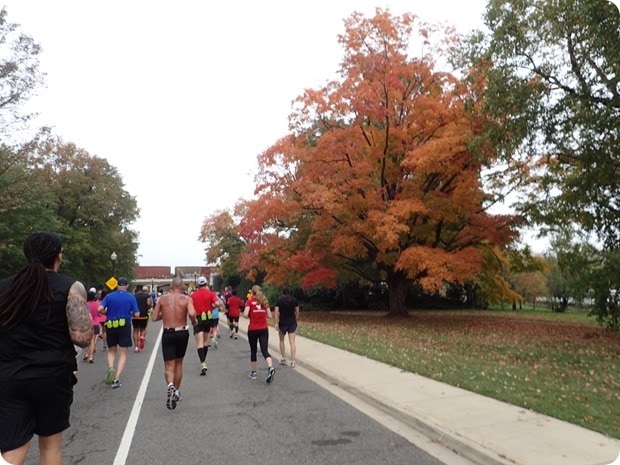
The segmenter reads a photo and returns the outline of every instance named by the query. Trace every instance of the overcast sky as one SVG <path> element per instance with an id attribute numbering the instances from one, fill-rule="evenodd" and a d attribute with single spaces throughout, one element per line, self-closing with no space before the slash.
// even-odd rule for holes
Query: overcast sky
<path id="1" fill-rule="evenodd" d="M 238 198 L 252 198 L 257 155 L 286 134 L 292 100 L 308 88 L 316 88 L 334 77 L 343 54 L 336 36 L 344 31 L 343 20 L 356 10 L 373 17 L 376 7 L 389 8 L 393 14 L 416 13 L 423 21 L 452 23 L 461 33 L 481 26 L 485 0 L 427 0 L 375 1 L 359 0 L 267 1 L 237 1 L 177 0 L 168 2 L 132 0 L 98 2 L 81 0 L 0 0 L 7 9 L 8 18 L 42 45 L 41 68 L 47 75 L 47 85 L 29 105 L 40 114 L 38 123 L 53 126 L 53 133 L 118 167 L 128 192 L 136 198 L 142 215 L 134 227 L 140 233 L 139 261 L 140 265 L 184 266 L 204 264 L 204 246 L 197 240 L 203 219 L 215 211 L 233 207 Z"/>

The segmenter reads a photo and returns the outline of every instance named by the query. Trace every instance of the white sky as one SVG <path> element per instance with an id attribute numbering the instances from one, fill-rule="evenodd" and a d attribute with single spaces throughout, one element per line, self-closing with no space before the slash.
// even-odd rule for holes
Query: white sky
<path id="1" fill-rule="evenodd" d="M 53 133 L 118 167 L 128 192 L 136 197 L 142 215 L 133 228 L 140 233 L 139 265 L 196 266 L 204 264 L 204 246 L 197 240 L 203 220 L 216 210 L 233 207 L 238 198 L 252 198 L 256 156 L 287 133 L 291 102 L 306 88 L 315 88 L 333 78 L 343 55 L 336 36 L 344 31 L 343 20 L 356 10 L 373 17 L 376 7 L 389 8 L 393 14 L 416 13 L 423 21 L 452 23 L 461 33 L 481 26 L 485 0 L 391 0 L 236 1 L 180 0 L 171 1 L 115 0 L 100 2 L 80 0 L 0 0 L 7 7 L 8 21 L 17 23 L 42 46 L 41 68 L 47 75 L 47 85 L 31 103 L 32 109 L 40 114 L 38 123 L 53 126 Z"/>

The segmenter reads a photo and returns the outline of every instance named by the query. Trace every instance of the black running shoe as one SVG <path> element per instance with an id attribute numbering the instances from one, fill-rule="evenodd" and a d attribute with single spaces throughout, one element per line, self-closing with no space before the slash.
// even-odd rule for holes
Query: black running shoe
<path id="1" fill-rule="evenodd" d="M 270 383 L 274 380 L 275 374 L 275 368 L 269 366 L 268 373 L 266 380 L 266 383 Z"/>

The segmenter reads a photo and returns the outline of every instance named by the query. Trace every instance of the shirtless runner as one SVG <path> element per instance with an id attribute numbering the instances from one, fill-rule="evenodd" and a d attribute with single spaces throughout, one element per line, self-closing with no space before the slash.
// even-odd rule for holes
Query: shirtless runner
<path id="1" fill-rule="evenodd" d="M 189 334 L 187 323 L 188 316 L 193 326 L 197 324 L 196 314 L 191 297 L 183 294 L 184 284 L 182 278 L 176 277 L 171 282 L 171 292 L 159 298 L 152 314 L 152 321 L 163 320 L 162 350 L 165 368 L 165 377 L 167 384 L 167 392 L 166 405 L 169 410 L 175 409 L 177 404 L 182 398 L 179 390 L 183 374 L 183 360 L 188 346 Z"/>

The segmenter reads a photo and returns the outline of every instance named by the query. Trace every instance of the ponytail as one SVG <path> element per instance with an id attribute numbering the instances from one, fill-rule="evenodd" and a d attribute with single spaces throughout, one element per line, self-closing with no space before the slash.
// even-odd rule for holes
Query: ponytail
<path id="1" fill-rule="evenodd" d="M 269 303 L 267 298 L 262 292 L 262 290 L 260 286 L 256 285 L 252 287 L 252 292 L 258 301 L 262 306 L 266 308 L 269 307 Z"/>

